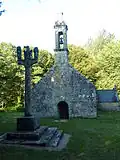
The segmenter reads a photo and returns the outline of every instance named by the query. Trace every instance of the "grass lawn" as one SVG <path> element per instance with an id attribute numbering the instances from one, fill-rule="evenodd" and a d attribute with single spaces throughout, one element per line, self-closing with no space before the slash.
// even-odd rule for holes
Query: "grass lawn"
<path id="1" fill-rule="evenodd" d="M 0 146 L 0 160 L 39 160 L 37 159 L 44 160 L 120 160 L 120 112 L 100 112 L 97 118 L 98 119 L 77 119 L 79 118 L 72 119 L 65 123 L 59 122 L 57 123 L 52 120 L 54 119 L 41 119 L 41 125 L 57 126 L 59 128 L 65 130 L 63 131 L 72 135 L 72 136 L 68 144 L 67 148 L 62 151 L 58 152 L 51 152 L 32 149 L 28 149 L 13 147 L 6 147 Z M 22 113 L 0 113 L 0 132 L 8 131 L 12 131 L 15 130 L 16 126 L 16 118 L 22 116 Z"/>

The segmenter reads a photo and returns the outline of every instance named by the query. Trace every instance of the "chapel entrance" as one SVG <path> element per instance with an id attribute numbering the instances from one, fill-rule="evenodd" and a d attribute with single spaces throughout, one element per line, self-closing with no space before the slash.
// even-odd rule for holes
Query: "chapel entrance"
<path id="1" fill-rule="evenodd" d="M 58 108 L 60 119 L 69 119 L 69 117 L 68 104 L 64 101 L 60 101 L 58 104 Z"/>

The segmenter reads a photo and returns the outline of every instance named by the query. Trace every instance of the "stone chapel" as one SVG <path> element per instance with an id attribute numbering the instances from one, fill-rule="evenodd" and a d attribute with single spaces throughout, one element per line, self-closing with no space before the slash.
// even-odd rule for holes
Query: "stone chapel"
<path id="1" fill-rule="evenodd" d="M 31 95 L 31 105 L 32 113 L 37 115 L 41 117 L 54 117 L 60 119 L 68 119 L 74 117 L 80 117 L 95 118 L 97 115 L 97 102 L 96 89 L 94 85 L 87 79 L 68 63 L 68 55 L 69 53 L 67 43 L 67 35 L 68 27 L 65 22 L 66 21 L 58 21 L 60 20 L 56 21 L 54 26 L 55 32 L 55 62 L 53 66 L 36 85 L 32 88 Z"/>

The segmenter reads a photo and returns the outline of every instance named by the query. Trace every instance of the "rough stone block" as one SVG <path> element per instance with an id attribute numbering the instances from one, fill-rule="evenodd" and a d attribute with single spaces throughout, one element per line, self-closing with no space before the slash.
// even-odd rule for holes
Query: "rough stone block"
<path id="1" fill-rule="evenodd" d="M 23 133 L 19 132 L 13 133 L 15 132 L 11 133 L 13 132 L 7 134 L 7 140 L 39 140 L 40 136 L 39 133 L 33 132 L 28 132 L 24 133 L 23 131 Z"/>
<path id="2" fill-rule="evenodd" d="M 61 64 L 62 62 L 58 63 L 58 59 L 56 63 L 44 77 L 36 84 L 34 88 L 32 88 L 31 95 L 31 106 L 32 114 L 39 114 L 39 117 L 54 117 L 62 119 L 68 119 L 74 117 L 84 117 L 93 118 L 97 117 L 97 102 L 96 89 L 94 85 L 87 79 L 81 74 L 77 71 L 71 66 L 67 64 Z M 62 61 L 63 56 L 60 55 L 66 53 L 62 52 L 58 53 L 61 57 L 60 60 Z M 64 58 L 63 61 L 65 60 Z"/>
<path id="3" fill-rule="evenodd" d="M 33 131 L 40 127 L 40 122 L 39 118 L 33 117 L 35 116 L 31 116 L 29 117 L 25 117 L 17 118 L 17 131 Z"/>
<path id="4" fill-rule="evenodd" d="M 57 131 L 57 128 L 55 127 L 56 128 L 52 127 L 51 128 L 47 128 L 49 129 L 42 135 L 44 136 L 41 136 L 41 137 L 39 145 L 42 146 L 47 146 L 47 145 L 49 142 L 53 137 Z"/>
<path id="5" fill-rule="evenodd" d="M 0 139 L 5 139 L 7 135 L 7 133 L 0 133 Z"/>
<path id="6" fill-rule="evenodd" d="M 48 144 L 49 147 L 57 147 L 63 135 L 63 131 L 59 130 L 58 129 L 56 133 Z"/>

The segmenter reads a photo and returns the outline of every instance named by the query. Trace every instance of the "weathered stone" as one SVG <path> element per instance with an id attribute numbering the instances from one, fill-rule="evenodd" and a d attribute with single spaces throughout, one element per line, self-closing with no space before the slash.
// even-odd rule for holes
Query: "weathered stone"
<path id="1" fill-rule="evenodd" d="M 20 65 L 24 65 L 25 69 L 25 97 L 24 95 L 25 99 L 25 111 L 24 113 L 25 117 L 19 118 L 17 120 L 17 131 L 32 131 L 39 127 L 39 120 L 37 118 L 33 117 L 31 117 L 32 113 L 31 115 L 31 66 L 35 63 L 37 63 L 38 59 L 38 48 L 34 48 L 34 59 L 32 56 L 32 50 L 30 50 L 29 46 L 25 46 L 27 47 L 24 47 L 24 60 L 22 57 L 22 52 L 21 47 L 17 47 L 17 51 L 18 63 Z"/>
<path id="2" fill-rule="evenodd" d="M 0 143 L 5 144 L 20 144 L 25 141 L 23 140 L 5 140 Z"/>
<path id="3" fill-rule="evenodd" d="M 32 114 L 37 114 L 41 117 L 53 117 L 65 119 L 72 117 L 86 117 L 93 118 L 97 116 L 97 104 L 96 89 L 94 85 L 68 63 L 68 50 L 66 50 L 67 46 L 67 26 L 64 22 L 59 22 L 59 26 L 57 22 L 54 27 L 55 29 L 56 48 L 55 49 L 55 61 L 54 65 L 49 71 L 34 87 L 31 92 L 31 100 Z M 60 48 L 60 36 L 62 36 L 63 44 L 63 48 Z M 67 104 L 65 105 L 57 105 L 61 103 L 59 102 L 65 102 L 61 104 Z"/>
<path id="4" fill-rule="evenodd" d="M 57 128 L 51 127 L 53 128 L 48 128 L 48 130 L 42 135 L 44 136 L 41 136 L 39 145 L 42 146 L 47 146 L 47 145 L 52 138 L 55 134 L 57 130 Z"/>
<path id="5" fill-rule="evenodd" d="M 46 147 L 50 145 L 52 147 L 54 147 L 58 145 L 63 134 L 63 131 L 59 131 L 56 127 L 52 127 L 48 128 L 47 126 L 41 126 L 40 128 L 35 130 L 36 131 L 27 132 L 29 131 L 25 132 L 17 132 L 19 131 L 13 132 L 9 132 L 5 134 L 7 134 L 5 138 L 0 139 L 0 143 L 3 144 L 15 144 L 26 145 L 41 146 Z"/>
<path id="6" fill-rule="evenodd" d="M 33 132 L 25 132 L 27 133 L 18 132 L 14 133 L 16 132 L 11 132 L 7 134 L 7 140 L 39 140 L 40 137 L 39 133 Z"/>
<path id="7" fill-rule="evenodd" d="M 64 101 L 68 104 L 68 107 L 69 117 L 88 117 L 93 118 L 97 116 L 97 111 L 96 90 L 94 85 L 88 80 L 74 69 L 72 66 L 68 65 L 68 68 L 64 67 L 62 70 L 64 77 L 61 78 L 61 73 L 57 73 L 56 67 L 54 66 L 50 69 L 49 73 L 46 74 L 35 86 L 32 90 L 31 107 L 32 105 L 32 113 L 35 114 L 39 115 L 41 117 L 58 117 L 59 119 L 58 104 L 59 102 Z M 61 68 L 58 69 L 61 70 Z M 57 75 L 58 77 L 55 76 Z"/>
<path id="8" fill-rule="evenodd" d="M 0 144 L 6 144 L 16 146 L 16 145 L 25 146 L 30 146 L 44 148 L 48 149 L 48 150 L 53 148 L 55 149 L 56 147 L 56 151 L 58 149 L 62 150 L 60 149 L 64 148 L 68 141 L 69 140 L 64 139 L 66 134 L 63 133 L 63 131 L 59 130 L 55 127 L 51 127 L 49 128 L 46 126 L 41 126 L 40 128 L 35 130 L 36 131 L 30 132 L 12 132 L 7 133 L 7 134 L 6 138 L 2 139 L 0 139 Z"/>
<path id="9" fill-rule="evenodd" d="M 14 141 L 4 141 L 4 144 L 3 142 L 1 143 L 0 141 L 0 146 L 2 146 L 6 147 L 6 145 L 10 147 L 12 146 L 19 147 L 23 147 L 25 150 L 26 148 L 29 149 L 44 150 L 53 151 L 60 151 L 66 148 L 67 145 L 71 136 L 72 135 L 66 134 L 64 134 L 61 139 L 57 147 L 40 147 L 38 142 L 37 144 L 38 141 L 34 141 L 35 142 L 31 144 L 27 143 L 23 143 L 26 141 L 21 142 L 23 141 L 18 141 L 20 142 L 16 141 L 12 142 Z M 33 142 L 32 140 L 31 142 Z M 36 142 L 36 144 L 34 143 Z"/>
<path id="10" fill-rule="evenodd" d="M 37 133 L 35 132 L 39 133 L 40 137 L 48 128 L 48 126 L 39 126 L 41 127 L 37 129 L 33 132 Z"/>
<path id="11" fill-rule="evenodd" d="M 39 140 L 33 141 L 34 140 L 30 141 L 31 140 L 26 140 L 20 143 L 23 145 L 29 145 L 36 146 L 40 146 L 40 138 Z"/>
<path id="12" fill-rule="evenodd" d="M 38 141 L 40 138 L 42 134 L 43 136 L 44 132 L 49 128 L 46 126 L 41 126 L 40 128 L 35 130 L 36 131 L 27 132 L 29 131 L 25 132 L 22 132 L 24 131 L 20 132 L 16 131 L 18 132 L 10 132 L 6 133 L 6 138 L 3 138 L 7 140 L 12 140 L 16 141 L 17 140 L 32 141 Z"/>
<path id="13" fill-rule="evenodd" d="M 0 139 L 6 139 L 7 135 L 7 133 L 0 133 Z"/>
<path id="14" fill-rule="evenodd" d="M 32 116 L 28 117 L 24 116 L 26 117 L 17 118 L 17 131 L 33 131 L 40 127 L 40 122 L 39 118 Z"/>
<path id="15" fill-rule="evenodd" d="M 50 147 L 57 147 L 60 141 L 62 136 L 63 136 L 63 131 L 60 131 L 58 129 L 54 136 L 51 140 L 47 145 Z"/>
<path id="16" fill-rule="evenodd" d="M 51 137 L 54 137 L 56 132 L 57 132 L 57 128 L 51 127 L 53 128 L 49 128 L 44 131 L 41 135 L 38 140 L 26 140 L 23 142 L 22 143 L 22 144 L 27 145 L 36 145 L 45 147 L 48 146 L 49 141 L 53 138 Z"/>

